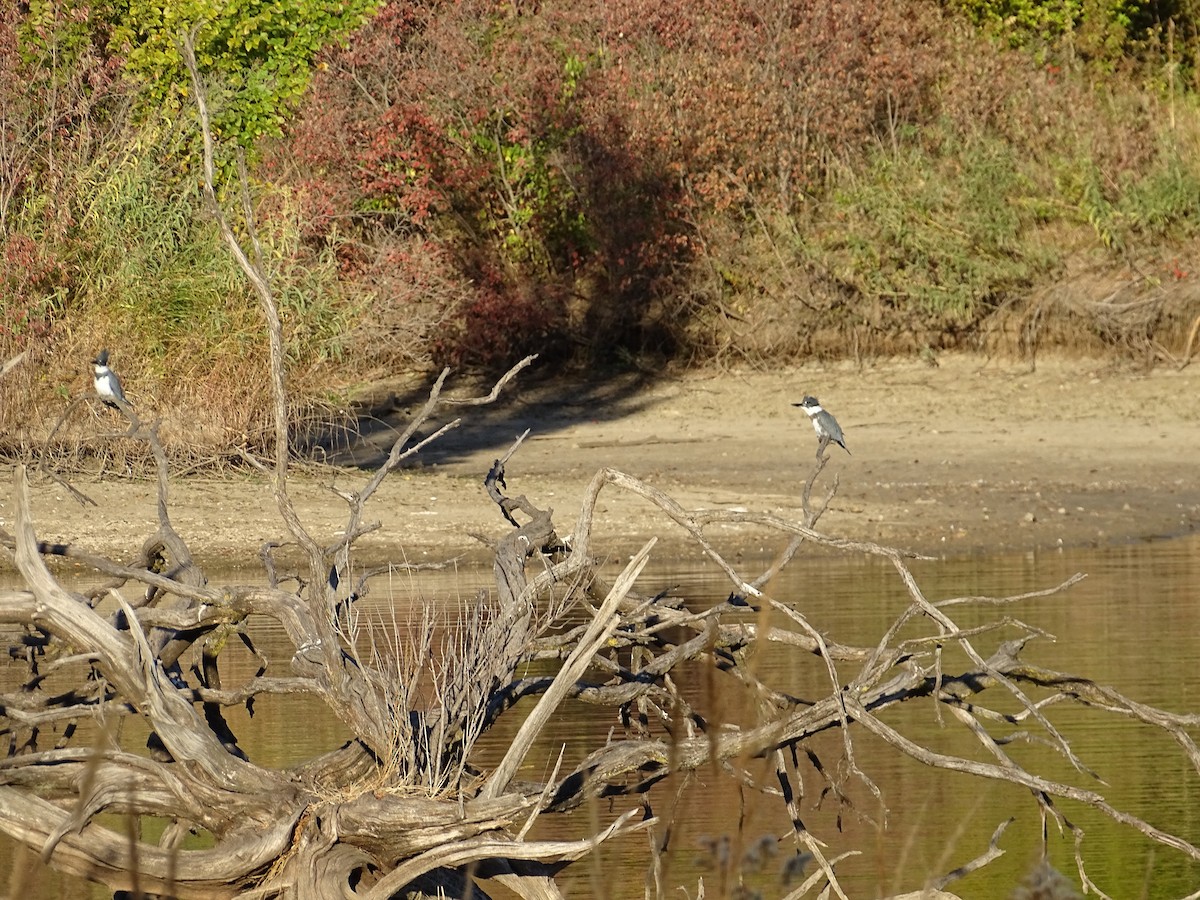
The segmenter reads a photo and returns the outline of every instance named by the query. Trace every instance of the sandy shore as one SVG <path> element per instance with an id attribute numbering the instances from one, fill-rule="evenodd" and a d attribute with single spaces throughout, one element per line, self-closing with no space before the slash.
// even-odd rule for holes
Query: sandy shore
<path id="1" fill-rule="evenodd" d="M 812 468 L 816 438 L 804 414 L 790 404 L 810 392 L 839 418 L 852 456 L 834 446 L 818 491 L 836 474 L 841 486 L 820 528 L 833 536 L 864 538 L 937 555 L 1127 541 L 1192 533 L 1200 523 L 1200 367 L 1142 372 L 1087 360 L 1041 360 L 1034 372 L 1024 363 L 956 355 L 937 365 L 891 361 L 861 368 L 850 364 L 653 378 L 628 374 L 601 382 L 520 380 L 492 407 L 451 409 L 440 421 L 462 414 L 462 424 L 385 482 L 369 510 L 381 526 L 359 545 L 369 559 L 426 559 L 479 554 L 508 528 L 486 496 L 481 481 L 491 463 L 527 427 L 532 433 L 508 465 L 509 491 L 554 509 L 560 533 L 570 533 L 585 487 L 598 468 L 612 466 L 662 489 L 686 508 L 738 508 L 799 519 L 800 487 Z M 252 563 L 262 542 L 285 537 L 266 482 L 256 476 L 183 478 L 172 486 L 171 506 L 176 527 L 206 565 Z M 127 558 L 155 525 L 154 484 L 112 474 L 73 482 L 98 505 L 83 507 L 52 481 L 38 481 L 32 490 L 38 534 L 45 539 L 77 542 L 90 550 Z M 684 535 L 647 502 L 609 488 L 601 497 L 596 539 L 617 553 L 656 533 L 669 545 Z M 291 483 L 302 519 L 319 539 L 331 539 L 345 523 L 344 503 L 333 490 L 355 490 L 369 475 L 359 468 L 299 474 Z M 349 458 L 368 466 L 377 461 L 424 396 L 425 384 L 409 381 L 380 387 L 381 408 Z M 0 474 L 0 527 L 11 530 L 14 514 L 11 470 Z M 746 546 L 765 539 L 763 533 L 727 527 L 710 533 L 715 541 Z M 448 393 L 469 392 L 451 382 Z"/>

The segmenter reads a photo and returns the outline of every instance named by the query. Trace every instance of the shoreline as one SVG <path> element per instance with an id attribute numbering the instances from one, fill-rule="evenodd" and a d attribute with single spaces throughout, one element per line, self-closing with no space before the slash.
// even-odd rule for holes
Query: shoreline
<path id="1" fill-rule="evenodd" d="M 841 421 L 851 453 L 832 446 L 830 461 L 812 493 L 816 503 L 836 475 L 840 488 L 818 529 L 827 534 L 940 556 L 1113 544 L 1200 532 L 1200 367 L 1147 373 L 1112 370 L 1109 363 L 1084 360 L 1040 360 L 1037 371 L 963 354 L 931 368 L 918 362 L 890 361 L 867 368 L 846 364 L 801 366 L 777 372 L 688 373 L 649 381 L 624 375 L 600 383 L 546 381 L 513 385 L 496 405 L 464 412 L 464 423 L 385 481 L 367 509 L 381 527 L 357 544 L 363 560 L 417 561 L 488 554 L 477 534 L 494 541 L 509 528 L 482 488 L 487 469 L 526 427 L 532 432 L 506 467 L 510 493 L 554 509 L 560 535 L 571 531 L 588 481 L 604 465 L 619 469 L 664 491 L 685 508 L 744 509 L 800 521 L 800 492 L 812 466 L 817 441 L 806 418 L 790 404 L 805 393 L 815 394 Z M 181 478 L 170 485 L 173 523 L 203 565 L 256 566 L 261 544 L 287 538 L 264 477 L 236 474 Z M 35 526 L 40 539 L 76 543 L 92 552 L 128 558 L 156 528 L 154 481 L 81 476 L 72 483 L 98 503 L 84 508 L 46 478 L 32 486 Z M 652 505 L 607 487 L 597 507 L 595 548 L 625 551 L 657 533 L 664 553 L 687 536 Z M 331 541 L 345 522 L 345 503 L 333 492 L 358 489 L 371 474 L 362 468 L 295 473 L 289 481 L 298 512 L 319 541 Z M 354 450 L 361 461 L 386 453 L 396 426 L 407 422 L 401 403 L 392 418 Z M 13 466 L 0 470 L 0 528 L 13 528 Z M 713 527 L 709 537 L 728 546 L 751 546 L 760 538 L 741 529 Z"/>

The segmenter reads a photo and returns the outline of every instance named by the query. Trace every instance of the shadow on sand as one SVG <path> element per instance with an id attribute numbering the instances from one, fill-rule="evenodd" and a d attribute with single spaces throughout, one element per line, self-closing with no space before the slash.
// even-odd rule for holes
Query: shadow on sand
<path id="1" fill-rule="evenodd" d="M 616 420 L 655 403 L 648 390 L 658 380 L 654 374 L 638 371 L 617 372 L 602 378 L 587 379 L 526 370 L 504 389 L 495 402 L 481 407 L 443 404 L 406 445 L 412 445 L 459 417 L 463 423 L 401 464 L 408 468 L 452 463 L 480 453 L 502 454 L 527 427 L 533 436 L 543 437 L 579 423 Z M 313 433 L 306 442 L 306 455 L 336 466 L 375 470 L 385 461 L 392 446 L 428 398 L 435 376 L 415 376 L 371 385 L 352 404 L 350 424 L 346 428 Z M 485 397 L 494 381 L 474 374 L 457 377 L 452 373 L 443 390 L 442 399 Z"/>

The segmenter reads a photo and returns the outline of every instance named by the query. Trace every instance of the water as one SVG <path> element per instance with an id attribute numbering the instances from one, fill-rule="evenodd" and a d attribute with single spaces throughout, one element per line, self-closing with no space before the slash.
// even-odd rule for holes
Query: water
<path id="1" fill-rule="evenodd" d="M 1045 588 L 1082 571 L 1089 578 L 1065 593 L 1002 607 L 954 606 L 945 611 L 966 629 L 1009 615 L 1054 636 L 1030 643 L 1024 660 L 1116 687 L 1129 698 L 1181 714 L 1196 711 L 1200 686 L 1193 675 L 1200 656 L 1200 539 L 913 563 L 913 572 L 930 601 L 973 595 L 1007 595 Z M 1005 855 L 949 888 L 966 897 L 1005 897 L 1037 860 L 1041 819 L 1028 789 L 930 769 L 854 728 L 854 760 L 882 791 L 882 803 L 847 768 L 840 734 L 823 734 L 808 743 L 828 778 L 803 756 L 792 776 L 803 822 L 826 846 L 827 857 L 858 850 L 836 867 L 850 897 L 875 897 L 910 889 L 983 853 L 997 825 L 1014 818 L 998 843 Z M 777 785 L 773 768 L 760 760 L 741 760 L 742 782 L 710 769 L 660 783 L 647 796 L 655 814 L 672 825 L 664 878 L 696 895 L 701 877 L 708 897 L 728 896 L 738 878 L 767 898 L 786 894 L 786 865 L 794 851 L 786 840 L 790 824 L 782 803 L 757 788 Z M 1200 842 L 1200 780 L 1172 738 L 1129 720 L 1064 702 L 1044 709 L 1075 751 L 1109 786 L 1082 775 L 1044 744 L 1019 742 L 1004 749 L 1033 772 L 1105 793 L 1115 806 L 1194 843 Z M 827 638 L 846 644 L 872 644 L 908 602 L 904 587 L 887 562 L 819 554 L 797 558 L 769 587 L 772 596 L 796 606 Z M 1200 889 L 1200 865 L 1072 801 L 1056 800 L 1055 807 L 1085 831 L 1082 854 L 1090 878 L 1113 897 L 1180 897 Z M 338 746 L 348 735 L 309 698 L 289 697 L 260 703 L 253 718 L 233 709 L 229 721 L 252 757 L 265 764 L 286 765 Z M 568 897 L 643 897 L 647 838 L 641 834 L 606 845 L 559 877 Z M 619 726 L 611 712 L 568 700 L 529 758 L 521 777 L 535 779 L 549 772 L 561 748 L 570 767 Z M 957 721 L 922 699 L 881 713 L 885 722 L 938 752 L 991 761 Z M 646 593 L 669 587 L 695 610 L 726 597 L 731 586 L 715 566 L 695 556 L 652 562 L 638 584 Z M 710 721 L 752 724 L 754 713 L 730 679 L 696 664 L 678 675 L 681 691 Z M 823 663 L 811 655 L 776 648 L 756 660 L 758 675 L 774 689 L 809 699 L 827 695 L 831 681 Z M 544 815 L 533 835 L 557 839 L 583 836 L 592 820 L 607 821 L 640 801 L 621 797 L 567 817 Z M 421 578 L 420 594 L 456 604 L 491 577 L 487 570 Z M 1049 847 L 1056 867 L 1077 884 L 1073 836 L 1050 825 Z M 290 648 L 279 631 L 257 622 L 250 629 L 257 644 L 285 670 Z M 484 768 L 501 756 L 519 723 L 513 715 L 477 755 Z M 241 651 L 227 655 L 223 675 L 227 685 L 252 674 L 256 662 Z M 38 879 L 41 898 L 80 896 L 71 882 L 47 875 Z M 1017 631 L 1009 628 L 972 639 L 984 657 Z M 399 610 L 417 598 L 415 583 L 403 578 L 394 585 Z M 743 576 L 757 574 L 755 551 L 737 561 Z M 980 699 L 1015 712 L 993 688 Z M 844 685 L 858 667 L 842 662 L 836 676 Z M 945 652 L 947 673 L 963 663 L 949 646 Z M 905 636 L 932 632 L 927 620 L 906 629 Z M 0 872 L 7 870 L 10 844 L 0 844 Z M 992 735 L 1008 734 L 1006 726 L 990 725 Z"/>
<path id="2" fill-rule="evenodd" d="M 1067 592 L 1003 607 L 951 607 L 946 610 L 962 628 L 972 628 L 1008 615 L 1056 636 L 1029 644 L 1024 660 L 1114 686 L 1129 698 L 1182 714 L 1196 711 L 1194 673 L 1200 642 L 1194 623 L 1200 599 L 1200 541 L 1190 540 L 1080 550 L 914 563 L 913 570 L 928 599 L 934 602 L 960 596 L 1016 594 L 1045 588 L 1084 571 L 1089 578 Z M 880 829 L 881 807 L 861 781 L 847 776 L 837 783 L 848 802 L 820 793 L 830 785 L 809 765 L 799 765 L 806 795 L 800 812 L 807 827 L 829 845 L 827 856 L 854 849 L 864 853 L 837 866 L 840 880 L 853 898 L 913 889 L 983 852 L 996 826 L 1015 816 L 999 843 L 1006 855 L 950 887 L 966 897 L 1006 897 L 1039 857 L 1039 812 L 1026 788 L 931 770 L 855 728 L 854 751 L 857 764 L 882 790 L 888 828 Z M 1046 746 L 1018 744 L 1005 749 L 1030 770 L 1087 789 L 1102 790 L 1114 805 L 1195 843 L 1200 839 L 1200 781 L 1175 743 L 1163 733 L 1116 716 L 1066 703 L 1046 709 L 1046 716 L 1065 733 L 1075 753 L 1111 787 L 1078 773 Z M 773 597 L 795 604 L 829 641 L 872 645 L 908 602 L 906 593 L 892 566 L 884 561 L 822 557 L 798 560 L 770 586 Z M 1081 805 L 1059 799 L 1055 806 L 1085 831 L 1083 858 L 1090 878 L 1113 897 L 1179 897 L 1200 889 L 1200 866 Z M 679 821 L 677 873 L 705 872 L 710 893 L 724 874 L 705 848 L 729 844 L 761 848 L 761 835 L 786 833 L 788 823 L 778 800 L 761 798 L 722 779 L 710 779 Z M 931 700 L 889 710 L 880 717 L 905 734 L 939 752 L 992 761 L 954 719 L 944 715 L 940 724 Z M 823 664 L 811 656 L 775 650 L 760 662 L 760 674 L 772 687 L 803 697 L 825 696 L 831 682 Z M 729 588 L 713 568 L 688 564 L 650 576 L 655 586 L 679 583 L 678 593 L 690 597 L 724 598 Z M 760 863 L 750 858 L 748 883 L 768 897 L 779 895 L 780 856 Z M 843 748 L 839 735 L 822 735 L 813 743 L 827 772 L 845 768 Z M 1057 868 L 1076 880 L 1072 836 L 1060 837 L 1051 825 L 1050 850 Z M 984 657 L 1017 631 L 1010 628 L 972 641 Z M 774 783 L 772 772 L 750 766 L 758 783 Z M 858 667 L 842 663 L 838 681 L 848 683 Z M 954 654 L 947 653 L 946 672 L 955 670 Z M 987 704 L 998 692 L 992 689 L 979 700 Z M 615 890 L 604 896 L 636 896 Z M 993 736 L 1012 729 L 991 727 Z M 719 706 L 719 685 L 711 704 Z"/>

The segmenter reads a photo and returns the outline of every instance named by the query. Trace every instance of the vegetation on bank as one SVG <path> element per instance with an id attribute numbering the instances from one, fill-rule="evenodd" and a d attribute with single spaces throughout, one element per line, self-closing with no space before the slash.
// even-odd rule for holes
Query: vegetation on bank
<path id="1" fill-rule="evenodd" d="M 100 10 L 78 0 L 39 0 L 0 11 L 0 358 L 28 354 L 0 383 L 0 431 L 11 445 L 33 440 L 86 385 L 86 360 L 108 345 L 137 402 L 169 411 L 163 438 L 196 448 L 255 442 L 267 423 L 265 337 L 247 287 L 219 243 L 197 191 L 195 125 L 175 39 L 194 28 L 200 64 L 211 87 L 227 197 L 236 198 L 238 152 L 247 160 L 256 219 L 285 320 L 294 395 L 331 403 L 347 385 L 404 368 L 505 365 L 530 350 L 561 366 L 665 359 L 773 361 L 975 346 L 1030 352 L 1049 342 L 1157 356 L 1177 348 L 1200 307 L 1191 261 L 1200 225 L 1200 109 L 1196 103 L 1199 12 L 1191 4 L 1129 0 L 917 0 L 816 2 L 585 0 L 532 5 L 484 0 L 123 3 Z"/>

